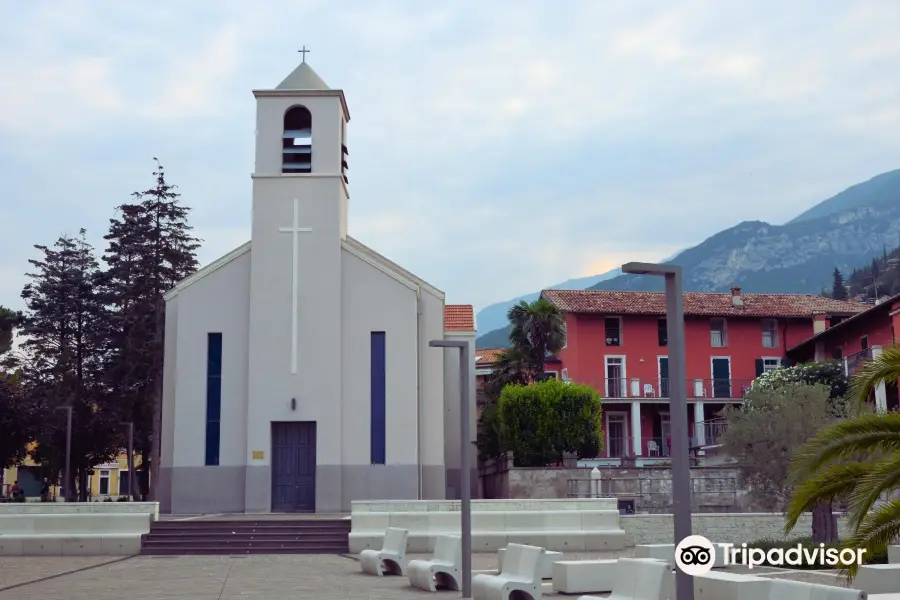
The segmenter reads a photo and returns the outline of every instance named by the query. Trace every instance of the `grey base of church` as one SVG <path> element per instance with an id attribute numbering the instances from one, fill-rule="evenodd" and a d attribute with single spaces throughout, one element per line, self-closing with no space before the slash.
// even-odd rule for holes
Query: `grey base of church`
<path id="1" fill-rule="evenodd" d="M 224 466 L 161 468 L 158 492 L 161 513 L 188 515 L 234 513 L 271 513 L 271 467 L 267 466 Z M 316 465 L 316 513 L 349 513 L 351 500 L 417 499 L 419 495 L 418 483 L 419 469 L 414 465 Z M 443 466 L 423 466 L 422 471 L 422 499 L 444 499 L 446 473 Z"/>

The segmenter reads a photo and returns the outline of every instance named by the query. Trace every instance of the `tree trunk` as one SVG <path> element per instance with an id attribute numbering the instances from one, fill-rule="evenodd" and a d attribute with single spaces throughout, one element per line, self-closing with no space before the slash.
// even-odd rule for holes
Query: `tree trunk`
<path id="1" fill-rule="evenodd" d="M 814 544 L 830 544 L 838 542 L 837 519 L 833 512 L 833 507 L 831 502 L 820 502 L 812 512 L 812 536 Z"/>

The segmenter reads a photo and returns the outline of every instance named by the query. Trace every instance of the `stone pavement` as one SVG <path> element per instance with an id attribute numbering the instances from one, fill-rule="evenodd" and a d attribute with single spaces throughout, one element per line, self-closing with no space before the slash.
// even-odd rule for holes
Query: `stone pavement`
<path id="1" fill-rule="evenodd" d="M 330 555 L 257 555 L 245 557 L 210 556 L 116 558 L 112 557 L 0 557 L 0 600 L 40 599 L 45 600 L 207 600 L 231 599 L 252 600 L 334 599 L 387 600 L 425 599 L 431 596 L 424 592 L 410 588 L 405 578 L 393 577 L 378 578 L 361 574 L 358 562 L 351 557 Z M 817 573 L 783 572 L 779 576 L 834 585 L 840 585 L 833 576 Z M 496 554 L 478 554 L 473 557 L 473 570 L 496 569 Z M 566 554 L 567 559 L 612 557 L 631 554 L 630 549 L 622 553 Z M 459 592 L 440 592 L 440 598 L 460 598 Z M 554 595 L 545 583 L 545 595 Z"/>

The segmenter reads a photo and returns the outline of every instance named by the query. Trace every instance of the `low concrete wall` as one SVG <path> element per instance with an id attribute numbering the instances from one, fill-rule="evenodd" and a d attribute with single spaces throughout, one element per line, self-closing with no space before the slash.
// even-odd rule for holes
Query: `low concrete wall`
<path id="1" fill-rule="evenodd" d="M 692 514 L 692 533 L 705 536 L 715 543 L 736 543 L 749 542 L 765 539 L 780 539 L 810 536 L 812 531 L 812 515 L 803 515 L 791 535 L 785 537 L 783 530 L 785 519 L 781 513 L 719 513 L 717 514 Z M 655 514 L 653 515 L 629 515 L 620 517 L 620 526 L 626 531 L 626 544 L 632 546 L 637 544 L 670 543 L 674 541 L 673 515 Z M 838 518 L 839 536 L 843 539 L 851 533 L 844 518 Z"/>
<path id="2" fill-rule="evenodd" d="M 151 515 L 151 520 L 159 520 L 159 503 L 155 502 L 97 502 L 75 503 L 62 502 L 32 503 L 25 503 L 8 503 L 0 504 L 0 515 L 48 515 L 88 513 L 93 514 L 128 514 L 143 513 Z"/>
<path id="3" fill-rule="evenodd" d="M 549 510 L 554 511 L 577 510 L 616 510 L 617 503 L 613 498 L 593 498 L 569 499 L 517 499 L 471 500 L 471 508 L 473 512 L 486 511 L 534 511 Z M 461 502 L 457 500 L 364 500 L 351 502 L 351 519 L 354 514 L 361 513 L 457 512 L 461 511 Z"/>

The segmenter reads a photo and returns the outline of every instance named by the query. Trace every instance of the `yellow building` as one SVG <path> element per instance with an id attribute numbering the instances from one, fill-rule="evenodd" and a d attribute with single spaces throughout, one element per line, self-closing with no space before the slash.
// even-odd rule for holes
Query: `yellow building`
<path id="1" fill-rule="evenodd" d="M 89 483 L 90 499 L 100 501 L 110 498 L 114 500 L 121 496 L 127 496 L 129 492 L 128 487 L 129 483 L 127 461 L 127 453 L 123 452 L 119 456 L 117 460 L 95 466 L 93 474 L 89 476 Z M 29 456 L 23 464 L 4 470 L 2 495 L 7 496 L 12 485 L 17 481 L 24 491 L 27 500 L 38 500 L 40 496 L 41 478 L 39 469 Z M 60 497 L 59 486 L 53 486 L 51 490 L 52 497 Z M 135 457 L 135 467 L 140 465 L 139 459 Z"/>

